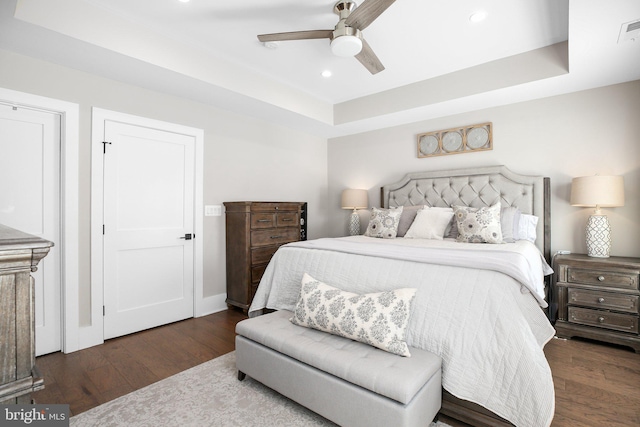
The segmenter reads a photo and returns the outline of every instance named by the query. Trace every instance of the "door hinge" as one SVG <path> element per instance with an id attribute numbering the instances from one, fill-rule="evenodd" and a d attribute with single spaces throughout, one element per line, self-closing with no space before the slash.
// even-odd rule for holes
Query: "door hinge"
<path id="1" fill-rule="evenodd" d="M 103 304 L 103 318 L 106 314 L 106 308 Z"/>
<path id="2" fill-rule="evenodd" d="M 103 236 L 105 233 L 105 226 L 103 223 Z"/>
<path id="3" fill-rule="evenodd" d="M 111 145 L 113 143 L 105 141 L 104 141 L 102 142 L 103 144 L 103 153 L 106 153 L 106 147 L 107 145 Z"/>

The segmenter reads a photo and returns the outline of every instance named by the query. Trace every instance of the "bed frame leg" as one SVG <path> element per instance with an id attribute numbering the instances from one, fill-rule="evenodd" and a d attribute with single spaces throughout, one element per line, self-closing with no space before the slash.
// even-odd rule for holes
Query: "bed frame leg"
<path id="1" fill-rule="evenodd" d="M 237 377 L 239 381 L 242 381 L 246 378 L 246 374 L 240 371 L 238 371 Z"/>

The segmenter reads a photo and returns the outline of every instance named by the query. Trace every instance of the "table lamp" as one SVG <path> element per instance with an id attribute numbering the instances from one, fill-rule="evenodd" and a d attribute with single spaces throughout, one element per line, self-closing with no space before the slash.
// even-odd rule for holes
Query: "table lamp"
<path id="1" fill-rule="evenodd" d="M 346 189 L 342 191 L 341 203 L 342 209 L 354 209 L 349 220 L 349 231 L 350 235 L 360 235 L 360 220 L 356 209 L 366 209 L 368 206 L 368 194 L 367 190 L 359 189 Z"/>
<path id="2" fill-rule="evenodd" d="M 624 206 L 624 185 L 622 176 L 595 176 L 576 177 L 572 180 L 570 205 L 584 207 L 596 207 L 595 212 L 588 218 L 586 230 L 586 243 L 589 256 L 605 258 L 609 256 L 611 245 L 611 229 L 607 216 L 602 213 L 600 207 L 615 207 Z"/>

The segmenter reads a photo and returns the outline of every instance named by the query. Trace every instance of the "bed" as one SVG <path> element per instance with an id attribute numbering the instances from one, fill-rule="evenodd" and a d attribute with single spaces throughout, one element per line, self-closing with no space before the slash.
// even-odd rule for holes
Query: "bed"
<path id="1" fill-rule="evenodd" d="M 294 311 L 300 291 L 300 281 L 304 273 L 338 288 L 355 293 L 377 292 L 410 286 L 418 289 L 413 305 L 406 338 L 408 345 L 433 352 L 443 359 L 442 381 L 444 392 L 441 414 L 478 426 L 549 426 L 553 417 L 555 398 L 551 372 L 542 348 L 555 333 L 545 313 L 548 288 L 545 279 L 550 273 L 549 178 L 516 174 L 502 165 L 481 168 L 427 172 L 408 174 L 401 181 L 381 187 L 381 208 L 389 208 L 422 206 L 439 207 L 464 206 L 479 208 L 499 205 L 537 219 L 537 226 L 529 232 L 529 240 L 521 239 L 509 244 L 462 243 L 448 238 L 441 240 L 398 238 L 384 239 L 362 236 L 313 240 L 285 245 L 276 252 L 263 276 L 249 311 L 249 317 L 259 315 L 265 309 Z"/>

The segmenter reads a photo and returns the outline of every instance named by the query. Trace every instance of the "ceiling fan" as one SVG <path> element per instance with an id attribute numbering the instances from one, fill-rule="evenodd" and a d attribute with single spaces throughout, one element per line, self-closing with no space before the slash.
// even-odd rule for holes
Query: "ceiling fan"
<path id="1" fill-rule="evenodd" d="M 348 0 L 340 0 L 334 5 L 333 12 L 339 15 L 339 21 L 333 30 L 314 30 L 267 34 L 257 35 L 260 42 L 268 42 L 313 39 L 322 39 L 326 38 L 330 40 L 332 52 L 336 55 L 345 57 L 354 56 L 364 65 L 372 75 L 384 70 L 384 66 L 380 61 L 366 41 L 362 36 L 362 31 L 383 13 L 396 0 L 365 0 L 358 8 L 355 2 Z"/>

